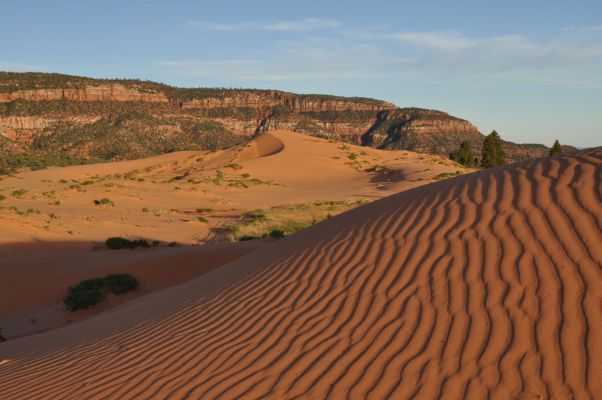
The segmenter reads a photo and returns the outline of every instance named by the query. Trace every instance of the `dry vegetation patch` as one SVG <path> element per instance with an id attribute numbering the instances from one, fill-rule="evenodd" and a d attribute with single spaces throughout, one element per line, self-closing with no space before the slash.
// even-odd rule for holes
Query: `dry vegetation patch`
<path id="1" fill-rule="evenodd" d="M 228 226 L 229 240 L 236 241 L 257 239 L 267 237 L 280 238 L 291 234 L 322 221 L 330 217 L 367 203 L 367 200 L 344 200 L 342 201 L 318 201 L 289 205 L 278 206 L 266 209 L 259 209 L 248 212 L 242 216 L 241 221 Z"/>

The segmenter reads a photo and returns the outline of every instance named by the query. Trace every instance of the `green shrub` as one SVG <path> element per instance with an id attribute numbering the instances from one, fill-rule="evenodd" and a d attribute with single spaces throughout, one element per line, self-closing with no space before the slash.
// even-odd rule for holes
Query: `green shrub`
<path id="1" fill-rule="evenodd" d="M 25 190 L 27 189 L 20 189 L 12 192 L 12 196 L 16 198 L 20 198 L 29 191 Z"/>
<path id="2" fill-rule="evenodd" d="M 17 214 L 23 216 L 27 216 L 33 214 L 40 214 L 40 212 L 38 209 L 30 208 L 26 210 L 21 210 L 14 206 L 12 206 L 8 209 L 11 210 Z"/>
<path id="3" fill-rule="evenodd" d="M 470 142 L 466 141 L 463 141 L 458 149 L 451 152 L 449 156 L 450 159 L 464 166 L 472 168 L 476 166 L 477 162 L 476 158 L 473 153 Z"/>
<path id="4" fill-rule="evenodd" d="M 234 163 L 232 163 L 227 165 L 226 164 L 225 168 L 230 168 L 234 170 L 238 170 L 243 168 L 240 164 Z"/>
<path id="5" fill-rule="evenodd" d="M 128 274 L 112 274 L 102 278 L 95 278 L 82 281 L 75 285 L 69 287 L 67 295 L 64 300 L 64 302 L 70 312 L 80 309 L 84 309 L 97 304 L 102 301 L 108 292 L 120 295 L 137 288 L 139 284 L 136 278 Z"/>
<path id="6" fill-rule="evenodd" d="M 221 184 L 224 178 L 224 175 L 222 171 L 218 169 L 215 172 L 215 177 L 213 181 L 214 184 L 219 185 Z"/>
<path id="7" fill-rule="evenodd" d="M 205 223 L 205 224 L 209 223 L 208 219 L 204 217 L 200 216 L 199 216 L 196 218 L 198 222 Z"/>
<path id="8" fill-rule="evenodd" d="M 100 302 L 105 297 L 105 293 L 101 290 L 103 286 L 103 278 L 96 278 L 94 279 L 84 280 L 68 289 L 68 293 L 64 301 L 65 304 L 70 312 L 81 309 L 87 308 Z"/>
<path id="9" fill-rule="evenodd" d="M 123 294 L 129 291 L 137 289 L 138 285 L 138 281 L 132 276 L 128 274 L 112 274 L 104 277 L 104 285 L 112 292 L 117 295 Z"/>
<path id="10" fill-rule="evenodd" d="M 131 240 L 120 237 L 110 237 L 105 242 L 105 246 L 111 250 L 128 249 L 133 249 L 137 247 L 142 247 L 147 248 L 151 247 L 147 240 L 142 239 L 136 240 Z"/>
<path id="11" fill-rule="evenodd" d="M 6 199 L 6 197 L 5 196 L 0 194 L 0 201 L 2 201 Z"/>
<path id="12" fill-rule="evenodd" d="M 276 239 L 280 239 L 285 237 L 285 234 L 283 230 L 277 229 L 275 229 L 270 232 L 269 236 Z"/>
<path id="13" fill-rule="evenodd" d="M 78 309 L 84 309 L 94 305 L 98 303 L 104 299 L 104 294 L 99 290 L 94 289 L 90 290 L 71 290 L 71 287 L 64 302 L 70 312 L 74 311 Z"/>
<path id="14" fill-rule="evenodd" d="M 104 198 L 99 200 L 95 200 L 92 202 L 96 205 L 109 206 L 114 207 L 114 202 L 107 198 Z"/>

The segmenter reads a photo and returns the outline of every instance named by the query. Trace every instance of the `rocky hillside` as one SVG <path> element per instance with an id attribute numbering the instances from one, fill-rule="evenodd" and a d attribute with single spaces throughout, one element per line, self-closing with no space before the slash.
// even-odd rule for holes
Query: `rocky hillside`
<path id="1" fill-rule="evenodd" d="M 138 158 L 172 151 L 190 149 L 215 149 L 234 145 L 264 131 L 275 129 L 287 129 L 317 136 L 383 148 L 405 149 L 446 155 L 464 140 L 470 140 L 478 150 L 484 136 L 469 122 L 438 111 L 410 108 L 398 108 L 393 104 L 380 100 L 319 95 L 302 95 L 273 90 L 204 88 L 177 88 L 149 81 L 95 79 L 57 74 L 0 72 L 0 168 L 5 171 L 24 166 L 38 167 L 100 161 Z M 547 154 L 546 146 L 529 147 L 509 143 L 506 148 L 512 161 Z"/>

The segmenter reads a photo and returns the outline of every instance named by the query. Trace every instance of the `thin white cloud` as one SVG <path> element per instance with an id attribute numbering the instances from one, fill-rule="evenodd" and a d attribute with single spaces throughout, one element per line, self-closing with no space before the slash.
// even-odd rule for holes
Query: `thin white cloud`
<path id="1" fill-rule="evenodd" d="M 247 66 L 251 64 L 263 64 L 267 61 L 255 60 L 233 59 L 229 59 L 227 60 L 206 60 L 194 61 L 196 60 L 188 61 L 158 61 L 154 62 L 155 65 L 165 67 L 188 68 L 220 67 L 229 66 Z"/>
<path id="2" fill-rule="evenodd" d="M 602 33 L 602 25 L 588 25 L 586 26 L 568 26 L 563 28 L 562 31 L 571 33 L 575 32 L 582 33 Z"/>
<path id="3" fill-rule="evenodd" d="M 9 71 L 37 71 L 43 69 L 42 67 L 34 65 L 4 61 L 0 60 L 0 70 Z"/>
<path id="4" fill-rule="evenodd" d="M 275 31 L 304 31 L 326 29 L 335 29 L 341 27 L 342 25 L 339 21 L 330 19 L 307 18 L 302 20 L 296 21 L 283 21 L 264 25 L 265 29 Z"/>
<path id="5" fill-rule="evenodd" d="M 309 18 L 292 21 L 279 21 L 266 23 L 258 22 L 226 22 L 202 21 L 187 21 L 186 26 L 193 29 L 212 31 L 231 32 L 254 31 L 262 31 L 297 32 L 330 29 L 335 29 L 343 26 L 339 21 L 332 19 Z"/>
<path id="6" fill-rule="evenodd" d="M 439 60 L 465 59 L 473 62 L 488 60 L 500 62 L 503 66 L 506 61 L 511 61 L 514 66 L 519 67 L 530 64 L 535 60 L 544 61 L 550 65 L 562 64 L 592 60 L 602 58 L 602 40 L 594 40 L 597 27 L 588 27 L 579 30 L 573 29 L 574 35 L 567 35 L 551 37 L 546 40 L 533 40 L 518 34 L 512 34 L 481 38 L 465 36 L 457 32 L 395 32 L 375 34 L 362 34 L 361 37 L 370 40 L 386 40 L 395 43 L 408 44 L 421 49 L 430 51 L 433 57 Z"/>
<path id="7" fill-rule="evenodd" d="M 397 57 L 383 52 L 380 46 L 342 43 L 338 40 L 319 38 L 311 38 L 302 40 L 282 40 L 270 44 L 269 49 L 255 49 L 253 56 L 248 59 L 202 60 L 163 60 L 154 62 L 155 66 L 178 75 L 199 78 L 207 81 L 228 84 L 241 84 L 245 86 L 261 85 L 262 83 L 275 82 L 273 86 L 280 86 L 277 82 L 338 81 L 366 81 L 389 79 L 391 69 L 402 69 L 414 60 L 407 57 Z"/>
<path id="8" fill-rule="evenodd" d="M 294 41 L 277 38 L 237 52 L 239 57 L 225 60 L 163 60 L 156 62 L 154 66 L 178 75 L 199 77 L 207 81 L 231 82 L 243 85 L 250 85 L 289 80 L 293 82 L 354 80 L 375 82 L 386 81 L 396 84 L 423 82 L 431 84 L 454 85 L 469 87 L 486 87 L 505 85 L 509 83 L 543 85 L 572 88 L 602 89 L 602 42 L 596 29 L 582 29 L 569 32 L 564 31 L 538 38 L 515 34 L 486 37 L 468 36 L 458 32 L 441 32 L 347 31 L 339 29 L 336 36 L 308 37 Z M 300 30 L 301 25 L 264 25 L 260 29 Z M 248 25 L 217 26 L 213 29 L 250 29 Z"/>
<path id="9" fill-rule="evenodd" d="M 254 23 L 247 22 L 227 23 L 207 21 L 188 21 L 186 24 L 187 27 L 194 29 L 211 31 L 234 32 L 242 31 L 247 30 L 257 29 L 258 25 Z"/>
<path id="10" fill-rule="evenodd" d="M 396 33 L 385 35 L 387 38 L 407 43 L 414 45 L 436 50 L 443 50 L 447 51 L 452 50 L 460 50 L 468 48 L 476 44 L 474 40 L 454 32 L 410 32 L 408 33 Z"/>

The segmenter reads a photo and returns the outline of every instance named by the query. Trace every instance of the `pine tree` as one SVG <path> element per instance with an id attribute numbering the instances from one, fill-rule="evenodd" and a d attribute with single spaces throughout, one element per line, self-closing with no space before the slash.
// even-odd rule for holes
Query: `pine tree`
<path id="1" fill-rule="evenodd" d="M 498 133 L 494 130 L 485 139 L 483 143 L 482 154 L 481 166 L 484 168 L 489 168 L 499 166 L 505 164 L 505 153 L 503 149 L 502 142 L 501 138 Z"/>
<path id="2" fill-rule="evenodd" d="M 467 141 L 463 141 L 460 145 L 459 149 L 457 149 L 450 153 L 450 159 L 459 163 L 467 167 L 471 167 L 471 168 L 476 166 L 476 159 L 474 156 L 470 143 Z"/>
<path id="3" fill-rule="evenodd" d="M 556 140 L 550 150 L 550 156 L 554 156 L 562 153 L 562 147 L 558 140 Z"/>

